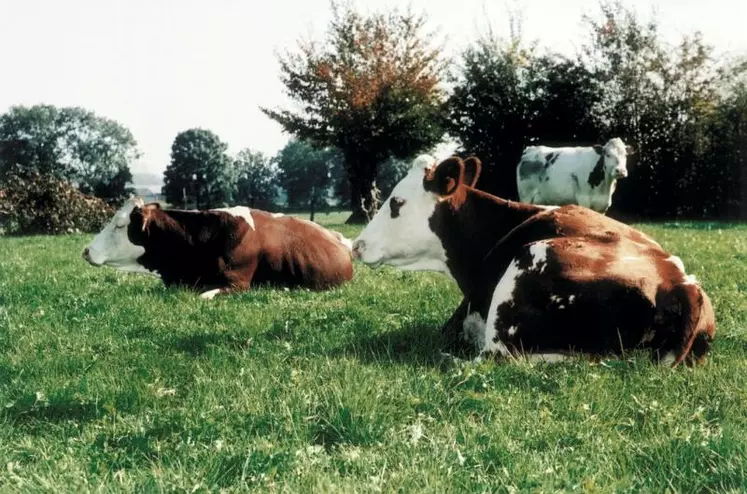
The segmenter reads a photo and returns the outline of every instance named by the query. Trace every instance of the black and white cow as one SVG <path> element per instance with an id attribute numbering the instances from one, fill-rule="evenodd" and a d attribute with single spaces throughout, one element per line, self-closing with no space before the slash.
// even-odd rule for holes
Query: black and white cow
<path id="1" fill-rule="evenodd" d="M 474 188 L 480 172 L 480 162 L 475 157 L 463 161 L 455 156 L 436 164 L 429 156 L 421 156 L 353 244 L 353 256 L 370 266 L 391 265 L 402 269 L 441 271 L 456 281 L 465 299 L 445 327 L 474 333 L 478 351 L 506 356 L 527 355 L 544 359 L 564 358 L 568 353 L 619 354 L 633 348 L 649 348 L 655 360 L 671 365 L 700 362 L 709 349 L 716 323 L 710 300 L 693 277 L 686 274 L 682 261 L 643 233 L 606 216 L 580 206 L 547 207 L 507 201 Z"/>
<path id="2" fill-rule="evenodd" d="M 617 180 L 627 176 L 627 156 L 633 153 L 631 146 L 626 146 L 620 138 L 612 138 L 604 146 L 598 145 L 591 147 L 562 147 L 532 146 L 525 149 L 517 167 L 517 183 L 520 201 L 531 204 L 559 205 L 577 204 L 604 213 L 610 207 Z"/>

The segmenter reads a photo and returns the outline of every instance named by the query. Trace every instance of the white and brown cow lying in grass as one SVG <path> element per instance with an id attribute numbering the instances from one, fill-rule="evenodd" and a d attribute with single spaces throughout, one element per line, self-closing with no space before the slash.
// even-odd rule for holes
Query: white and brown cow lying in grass
<path id="1" fill-rule="evenodd" d="M 125 271 L 155 274 L 168 286 L 183 285 L 204 291 L 202 298 L 213 298 L 216 294 L 247 289 L 252 285 L 271 284 L 286 287 L 301 287 L 318 290 L 332 288 L 352 279 L 353 273 L 350 242 L 341 235 L 306 220 L 240 207 L 201 211 L 167 210 L 155 203 L 145 204 L 139 199 L 130 199 L 84 250 L 82 257 L 94 266 L 106 265 Z"/>
<path id="2" fill-rule="evenodd" d="M 516 355 L 527 354 L 535 358 L 553 359 L 577 352 L 597 355 L 616 354 L 635 348 L 651 348 L 654 360 L 674 365 L 700 361 L 709 349 L 716 325 L 710 300 L 692 276 L 686 275 L 682 261 L 664 250 L 657 242 L 635 229 L 577 204 L 556 208 L 507 201 L 473 188 L 480 172 L 480 161 L 474 158 L 463 161 L 455 156 L 437 164 L 430 157 L 422 155 L 353 244 L 353 255 L 370 266 L 389 265 L 408 270 L 436 270 L 452 276 L 466 298 L 444 329 L 458 327 L 468 332 L 480 327 L 475 343 L 482 354 Z"/>

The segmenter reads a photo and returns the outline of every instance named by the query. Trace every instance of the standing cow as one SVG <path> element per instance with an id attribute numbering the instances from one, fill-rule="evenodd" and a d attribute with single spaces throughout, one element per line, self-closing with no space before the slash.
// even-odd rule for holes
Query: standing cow
<path id="1" fill-rule="evenodd" d="M 596 145 L 592 147 L 567 147 L 555 148 L 544 146 L 533 146 L 525 148 L 517 168 L 517 183 L 520 201 L 528 204 L 559 205 L 577 204 L 604 214 L 611 204 L 617 180 L 627 176 L 627 156 L 633 153 L 631 146 L 626 146 L 620 138 L 612 138 L 604 146 Z"/>
<path id="2" fill-rule="evenodd" d="M 153 274 L 160 277 L 167 286 L 182 285 L 203 290 L 201 297 L 209 299 L 220 293 L 245 290 L 252 286 L 266 283 L 287 287 L 303 287 L 318 290 L 332 288 L 352 279 L 353 273 L 350 242 L 341 235 L 306 220 L 240 207 L 202 211 L 164 210 L 157 203 L 145 204 L 139 199 L 130 199 L 114 216 L 110 222 L 83 251 L 83 258 L 94 266 L 106 265 L 125 271 Z"/>
<path id="3" fill-rule="evenodd" d="M 654 360 L 672 365 L 700 362 L 709 349 L 715 329 L 715 318 L 709 298 L 692 276 L 686 274 L 682 261 L 641 232 L 601 214 L 580 206 L 546 207 L 503 200 L 474 188 L 480 169 L 480 160 L 452 157 L 438 164 L 421 156 L 353 244 L 353 256 L 370 266 L 391 265 L 402 269 L 440 271 L 455 279 L 465 298 L 450 322 L 457 321 L 465 333 L 473 332 L 480 352 L 508 356 L 525 354 L 546 359 L 563 358 L 570 352 L 619 354 L 634 348 L 650 348 Z"/>

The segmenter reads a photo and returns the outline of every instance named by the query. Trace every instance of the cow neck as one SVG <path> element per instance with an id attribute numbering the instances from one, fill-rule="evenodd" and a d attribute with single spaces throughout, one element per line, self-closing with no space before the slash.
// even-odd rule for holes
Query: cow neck
<path id="1" fill-rule="evenodd" d="M 430 220 L 430 227 L 441 240 L 447 259 L 447 267 L 464 294 L 470 293 L 474 281 L 480 279 L 481 267 L 484 259 L 497 242 L 517 226 L 543 209 L 541 207 L 505 200 L 470 187 L 463 186 L 466 190 L 464 201 L 457 207 L 446 199 L 438 204 Z"/>

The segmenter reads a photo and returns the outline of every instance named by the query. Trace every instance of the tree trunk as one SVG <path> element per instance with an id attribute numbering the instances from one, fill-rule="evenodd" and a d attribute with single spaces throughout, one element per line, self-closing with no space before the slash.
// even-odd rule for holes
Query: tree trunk
<path id="1" fill-rule="evenodd" d="M 314 222 L 315 212 L 316 199 L 315 196 L 315 187 L 312 187 L 312 191 L 310 205 L 310 221 Z"/>
<path id="2" fill-rule="evenodd" d="M 352 213 L 350 217 L 346 220 L 346 224 L 364 224 L 371 220 L 378 210 L 379 202 L 379 192 L 375 182 L 375 168 L 373 173 L 364 175 L 358 172 L 350 176 L 351 192 L 351 205 Z"/>

